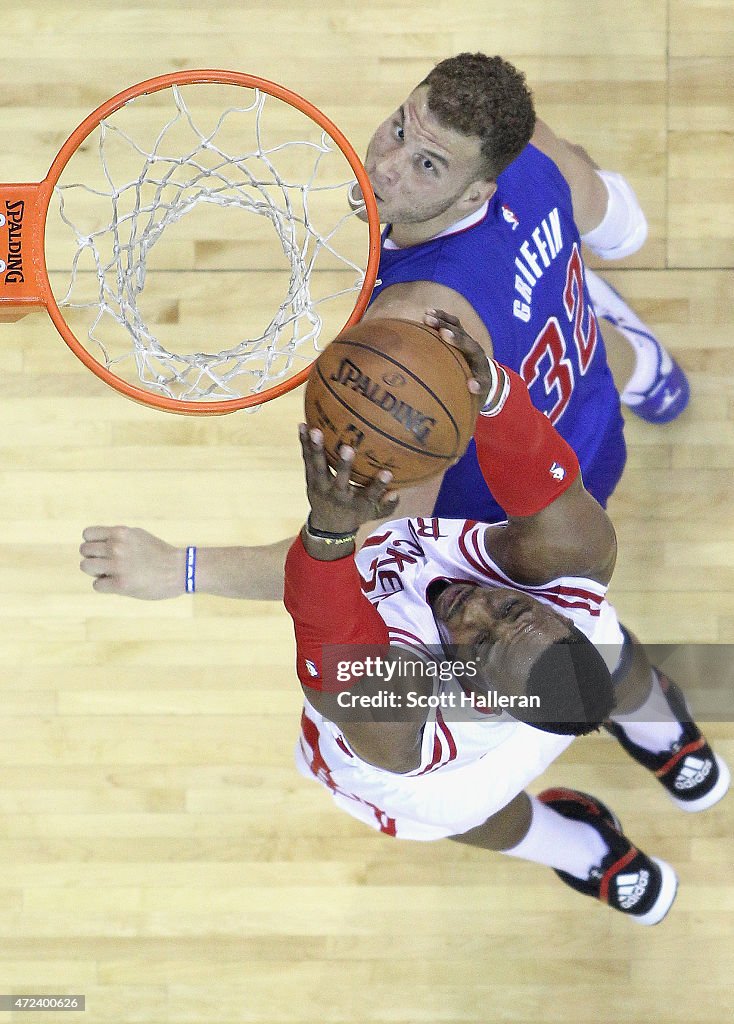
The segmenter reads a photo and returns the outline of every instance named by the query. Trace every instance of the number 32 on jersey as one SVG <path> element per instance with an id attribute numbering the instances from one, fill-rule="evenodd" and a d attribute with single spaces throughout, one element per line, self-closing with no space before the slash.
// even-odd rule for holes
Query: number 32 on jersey
<path id="1" fill-rule="evenodd" d="M 520 369 L 520 374 L 530 389 L 546 367 L 542 379 L 547 397 L 556 401 L 551 408 L 546 408 L 546 402 L 540 406 L 553 424 L 560 419 L 570 400 L 575 382 L 574 366 L 567 353 L 567 343 L 558 317 L 551 316 L 537 336 Z M 583 277 L 583 267 L 578 247 L 575 242 L 567 266 L 563 302 L 568 321 L 573 328 L 573 341 L 577 350 L 579 371 L 583 376 L 591 364 L 598 340 L 598 327 L 593 309 L 584 302 Z"/>

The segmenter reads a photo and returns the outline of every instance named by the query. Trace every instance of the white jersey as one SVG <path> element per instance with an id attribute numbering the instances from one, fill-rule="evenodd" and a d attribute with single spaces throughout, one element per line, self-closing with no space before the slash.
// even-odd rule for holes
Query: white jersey
<path id="1" fill-rule="evenodd" d="M 314 776 L 330 788 L 336 801 L 351 813 L 383 831 L 411 838 L 436 838 L 468 830 L 499 810 L 568 746 L 574 737 L 544 733 L 503 713 L 469 704 L 460 678 L 434 682 L 437 706 L 429 712 L 422 736 L 420 765 L 409 773 L 397 775 L 365 763 L 352 751 L 340 729 L 306 704 L 297 760 L 302 773 Z M 607 587 L 595 581 L 567 576 L 539 586 L 525 586 L 512 581 L 487 554 L 484 543 L 485 523 L 417 517 L 389 522 L 368 538 L 356 557 L 364 595 L 374 604 L 388 629 L 390 643 L 434 658 L 442 640 L 426 592 L 435 580 L 469 581 L 489 587 L 507 587 L 526 593 L 569 618 L 602 652 L 615 668 L 623 640 L 616 614 L 605 598 Z M 462 707 L 460 715 L 445 712 L 446 707 Z"/>

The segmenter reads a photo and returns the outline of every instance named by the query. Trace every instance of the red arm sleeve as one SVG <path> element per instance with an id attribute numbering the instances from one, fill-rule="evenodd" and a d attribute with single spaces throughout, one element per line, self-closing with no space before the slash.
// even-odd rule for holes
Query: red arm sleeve
<path id="1" fill-rule="evenodd" d="M 361 580 L 353 556 L 331 561 L 319 561 L 307 553 L 299 536 L 291 546 L 286 561 L 284 603 L 293 620 L 297 647 L 297 672 L 302 685 L 321 691 L 334 692 L 347 689 L 353 684 L 322 676 L 323 659 L 322 647 L 331 644 L 354 644 L 389 645 L 387 627 L 374 607 L 361 591 Z"/>
<path id="2" fill-rule="evenodd" d="M 479 413 L 474 435 L 478 461 L 484 477 L 496 500 L 510 516 L 531 516 L 548 506 L 570 486 L 579 474 L 579 464 L 575 453 L 542 413 L 532 405 L 526 384 L 517 373 L 495 362 L 494 367 L 498 374 L 495 395 L 499 395 L 499 400 L 490 411 Z"/>

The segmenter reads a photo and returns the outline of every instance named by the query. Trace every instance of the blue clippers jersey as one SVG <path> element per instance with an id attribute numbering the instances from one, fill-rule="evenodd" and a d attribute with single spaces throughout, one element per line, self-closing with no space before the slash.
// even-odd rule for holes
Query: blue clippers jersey
<path id="1" fill-rule="evenodd" d="M 533 404 L 547 415 L 578 455 L 586 487 L 603 505 L 619 479 L 626 458 L 619 398 L 606 359 L 604 346 L 584 280 L 580 238 L 574 222 L 570 189 L 554 163 L 530 144 L 501 175 L 485 216 L 474 225 L 405 249 L 382 248 L 376 297 L 383 289 L 400 282 L 431 281 L 451 288 L 466 298 L 484 322 L 491 336 L 495 359 L 518 372 L 527 383 Z M 465 456 L 445 476 L 434 512 L 438 516 L 467 518 L 492 522 L 507 518 L 484 483 L 472 442 Z"/>

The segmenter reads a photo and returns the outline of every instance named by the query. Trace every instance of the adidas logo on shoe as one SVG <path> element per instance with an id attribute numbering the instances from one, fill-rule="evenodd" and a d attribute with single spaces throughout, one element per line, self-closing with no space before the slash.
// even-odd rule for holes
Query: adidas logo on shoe
<path id="1" fill-rule="evenodd" d="M 610 908 L 628 914 L 631 919 L 642 925 L 655 925 L 663 919 L 674 901 L 677 887 L 675 872 L 669 865 L 655 857 L 649 857 L 635 847 L 623 833 L 618 819 L 601 801 L 587 794 L 563 788 L 547 789 L 538 795 L 538 799 L 563 817 L 588 824 L 598 832 L 609 850 L 600 864 L 592 868 L 586 878 L 582 879 L 562 870 L 554 869 L 560 879 L 576 891 L 606 903 Z"/>
<path id="2" fill-rule="evenodd" d="M 613 735 L 633 759 L 654 773 L 679 808 L 688 812 L 698 812 L 713 806 L 727 793 L 730 783 L 730 772 L 728 766 L 711 748 L 691 717 L 690 710 L 680 689 L 658 669 L 654 669 L 670 709 L 681 726 L 681 737 L 667 751 L 656 754 L 634 743 L 627 735 L 622 725 L 611 721 L 605 722 L 604 728 Z"/>
<path id="3" fill-rule="evenodd" d="M 700 759 L 689 755 L 685 759 L 678 774 L 676 776 L 673 784 L 675 789 L 679 791 L 683 791 L 692 789 L 699 785 L 708 777 L 711 772 L 713 767 L 713 763 L 711 759 Z"/>
<path id="4" fill-rule="evenodd" d="M 650 872 L 645 870 L 630 874 L 621 874 L 616 877 L 617 897 L 617 903 L 621 909 L 629 910 L 635 907 L 646 894 L 650 880 Z"/>

